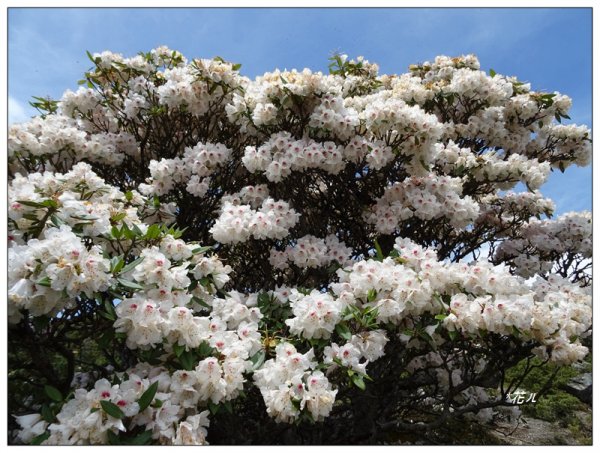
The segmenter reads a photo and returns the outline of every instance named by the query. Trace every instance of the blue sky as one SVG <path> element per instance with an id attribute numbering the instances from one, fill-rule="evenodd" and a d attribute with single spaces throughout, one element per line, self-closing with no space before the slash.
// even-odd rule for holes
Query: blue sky
<path id="1" fill-rule="evenodd" d="M 160 9 L 9 8 L 8 13 L 8 53 L 9 121 L 19 122 L 36 113 L 27 105 L 32 95 L 59 98 L 66 88 L 77 89 L 76 83 L 90 66 L 84 51 L 99 52 L 107 49 L 128 56 L 163 45 L 179 50 L 188 58 L 221 56 L 228 60 L 242 63 L 242 74 L 252 77 L 274 69 L 308 68 L 326 71 L 329 56 L 336 51 L 346 53 L 352 57 L 361 55 L 379 64 L 381 73 L 405 73 L 409 64 L 431 60 L 437 55 L 455 55 L 475 53 L 479 58 L 483 69 L 516 76 L 531 83 L 534 89 L 563 92 L 574 99 L 570 116 L 575 123 L 591 126 L 592 108 L 592 10 L 557 8 L 529 9 L 473 8 L 396 8 L 298 9 L 236 8 Z M 565 174 L 554 172 L 541 191 L 555 201 L 558 214 L 572 210 L 591 209 L 592 168 L 569 168 Z"/>

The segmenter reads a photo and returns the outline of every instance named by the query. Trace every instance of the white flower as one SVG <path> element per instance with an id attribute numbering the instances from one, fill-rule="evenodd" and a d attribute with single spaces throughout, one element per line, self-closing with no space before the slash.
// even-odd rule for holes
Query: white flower
<path id="1" fill-rule="evenodd" d="M 322 420 L 329 415 L 333 407 L 337 390 L 332 390 L 329 381 L 321 371 L 315 371 L 306 378 L 307 385 L 306 383 L 307 390 L 304 395 L 303 402 L 315 421 L 319 421 Z"/>
<path id="2" fill-rule="evenodd" d="M 329 338 L 334 329 L 336 324 L 341 320 L 341 313 L 345 305 L 340 299 L 335 299 L 327 293 L 323 294 L 316 290 L 311 291 L 310 295 L 305 295 L 293 289 L 290 298 L 290 305 L 295 317 L 285 321 L 292 333 L 304 336 L 306 338 Z"/>
<path id="3" fill-rule="evenodd" d="M 209 411 L 204 411 L 199 414 L 187 417 L 186 420 L 180 423 L 177 428 L 176 435 L 172 442 L 173 445 L 206 445 L 209 443 L 206 441 L 207 429 L 210 423 L 208 417 Z"/>
<path id="4" fill-rule="evenodd" d="M 33 438 L 42 434 L 45 432 L 48 425 L 48 423 L 43 420 L 40 414 L 28 414 L 30 415 L 16 416 L 15 415 L 15 419 L 21 428 L 21 431 L 19 432 L 18 439 L 25 444 L 28 444 Z"/>

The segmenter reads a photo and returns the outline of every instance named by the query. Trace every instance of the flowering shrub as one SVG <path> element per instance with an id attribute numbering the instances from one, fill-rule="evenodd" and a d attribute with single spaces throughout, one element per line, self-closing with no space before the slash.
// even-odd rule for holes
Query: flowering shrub
<path id="1" fill-rule="evenodd" d="M 553 203 L 537 191 L 551 171 L 591 163 L 591 144 L 587 127 L 560 124 L 571 105 L 568 96 L 536 91 L 514 77 L 483 73 L 475 56 L 437 57 L 434 62 L 411 66 L 407 75 L 378 75 L 377 64 L 335 55 L 328 75 L 310 71 L 274 71 L 252 80 L 239 75 L 240 66 L 220 59 L 187 61 L 180 53 L 162 47 L 129 59 L 110 52 L 89 55 L 93 65 L 75 92 L 67 91 L 59 101 L 38 99 L 39 116 L 9 129 L 9 259 L 8 286 L 10 411 L 15 443 L 57 444 L 351 443 L 375 441 L 387 430 L 428 430 L 455 416 L 489 418 L 493 407 L 511 405 L 506 396 L 518 387 L 519 378 L 506 387 L 504 372 L 526 357 L 568 366 L 588 354 L 580 340 L 591 334 L 591 213 L 569 213 L 552 219 Z M 521 182 L 529 191 L 511 191 Z"/>

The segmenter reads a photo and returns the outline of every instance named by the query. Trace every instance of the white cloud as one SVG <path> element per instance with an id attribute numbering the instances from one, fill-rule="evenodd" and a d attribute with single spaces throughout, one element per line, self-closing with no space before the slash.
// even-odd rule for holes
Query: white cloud
<path id="1" fill-rule="evenodd" d="M 9 95 L 8 106 L 8 121 L 9 125 L 12 124 L 24 122 L 29 120 L 32 115 L 33 114 L 29 111 L 30 109 L 16 99 Z"/>

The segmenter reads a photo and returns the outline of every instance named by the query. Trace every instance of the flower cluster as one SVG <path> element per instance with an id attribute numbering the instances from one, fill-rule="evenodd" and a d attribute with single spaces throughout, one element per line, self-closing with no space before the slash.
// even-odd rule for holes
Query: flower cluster
<path id="1" fill-rule="evenodd" d="M 506 159 L 493 153 L 489 153 L 479 156 L 474 155 L 469 148 L 460 148 L 451 141 L 446 145 L 436 144 L 438 152 L 435 157 L 435 162 L 445 174 L 458 176 L 465 175 L 469 178 L 478 182 L 496 183 L 497 187 L 502 190 L 507 190 L 512 188 L 520 181 L 526 184 L 531 190 L 538 189 L 546 180 L 550 172 L 551 167 L 548 162 L 540 162 L 536 159 L 529 159 L 519 154 L 512 154 Z"/>
<path id="2" fill-rule="evenodd" d="M 426 177 L 412 177 L 394 184 L 386 189 L 384 193 L 371 208 L 371 212 L 368 216 L 368 222 L 374 224 L 379 232 L 386 234 L 390 234 L 404 221 L 413 217 L 425 220 L 447 217 L 453 227 L 459 229 L 464 228 L 475 220 L 479 212 L 479 206 L 469 195 L 461 197 L 462 188 L 461 179 L 444 176 L 434 176 L 430 174 Z"/>
<path id="3" fill-rule="evenodd" d="M 281 422 L 291 422 L 298 418 L 302 411 L 308 412 L 314 421 L 319 421 L 328 416 L 333 407 L 337 390 L 333 390 L 326 376 L 320 371 L 313 371 L 317 364 L 314 360 L 314 353 L 312 349 L 304 354 L 299 353 L 291 343 L 280 343 L 276 348 L 276 358 L 266 361 L 262 368 L 254 372 L 254 381 L 260 390 L 269 414 L 274 419 Z"/>
<path id="4" fill-rule="evenodd" d="M 490 76 L 479 70 L 480 64 L 474 55 L 454 58 L 439 56 L 434 61 L 410 66 L 411 73 L 393 79 L 388 83 L 395 95 L 407 102 L 414 103 L 444 119 L 445 125 L 444 136 L 452 141 L 464 140 L 477 150 L 503 149 L 507 154 L 520 154 L 543 161 L 548 161 L 556 167 L 565 168 L 573 162 L 585 166 L 591 159 L 590 132 L 585 126 L 551 124 L 553 119 L 569 118 L 566 112 L 571 108 L 571 99 L 557 92 L 549 93 L 532 91 L 530 84 L 524 83 L 515 78 L 492 73 Z"/>
<path id="5" fill-rule="evenodd" d="M 300 215 L 284 201 L 277 201 L 272 198 L 268 198 L 263 201 L 259 210 L 255 210 L 249 205 L 240 204 L 236 205 L 229 201 L 225 201 L 221 209 L 221 214 L 210 231 L 216 241 L 224 244 L 244 242 L 250 238 L 261 239 L 270 238 L 281 239 L 289 235 L 289 229 L 296 225 Z"/>
<path id="6" fill-rule="evenodd" d="M 347 108 L 342 97 L 327 93 L 321 97 L 320 103 L 311 114 L 309 126 L 325 132 L 332 131 L 339 139 L 344 140 L 352 136 L 355 128 L 359 125 L 360 121 L 358 114 L 353 108 Z"/>
<path id="7" fill-rule="evenodd" d="M 389 91 L 383 91 L 379 93 L 359 98 L 355 97 L 348 100 L 348 104 L 359 111 L 359 117 L 373 137 L 393 145 L 396 153 L 411 157 L 410 170 L 418 174 L 422 173 L 423 165 L 427 165 L 431 159 L 432 146 L 442 135 L 444 128 L 435 115 L 429 114 L 416 105 L 409 105 L 401 99 L 394 98 Z"/>
<path id="8" fill-rule="evenodd" d="M 247 170 L 251 172 L 264 172 L 269 181 L 278 182 L 290 175 L 292 171 L 300 171 L 310 168 L 318 168 L 332 174 L 337 174 L 344 168 L 343 155 L 343 150 L 333 142 L 320 143 L 312 140 L 294 140 L 290 133 L 284 133 L 274 134 L 271 138 L 259 147 L 250 146 L 246 147 L 242 161 Z"/>
<path id="9" fill-rule="evenodd" d="M 329 235 L 323 240 L 310 235 L 306 235 L 296 240 L 294 244 L 289 246 L 283 251 L 278 251 L 272 248 L 269 260 L 275 269 L 285 269 L 289 267 L 290 262 L 300 268 L 316 268 L 328 265 L 335 261 L 343 266 L 349 263 L 349 259 L 353 251 L 348 247 L 334 235 Z"/>
<path id="10" fill-rule="evenodd" d="M 590 131 L 586 126 L 568 125 L 561 125 L 551 124 L 541 130 L 535 143 L 528 150 L 528 154 L 535 155 L 541 155 L 545 159 L 551 162 L 555 168 L 565 168 L 572 163 L 582 167 L 587 165 L 591 162 L 592 154 L 591 135 Z"/>
<path id="11" fill-rule="evenodd" d="M 91 298 L 95 292 L 107 290 L 115 282 L 110 273 L 110 262 L 102 256 L 102 249 L 97 245 L 88 250 L 79 237 L 72 232 L 70 227 L 64 225 L 59 228 L 51 228 L 45 231 L 44 239 L 32 239 L 25 245 L 15 245 L 9 249 L 9 260 L 11 264 L 8 276 L 9 322 L 17 322 L 22 316 L 19 310 L 26 309 L 35 316 L 57 314 L 61 309 L 74 307 L 76 296 L 84 294 Z"/>
<path id="12" fill-rule="evenodd" d="M 43 158 L 47 163 L 45 170 L 59 170 L 68 168 L 75 163 L 83 159 L 112 166 L 119 166 L 127 156 L 135 156 L 139 154 L 138 145 L 133 135 L 126 132 L 100 132 L 89 135 L 80 129 L 76 121 L 65 116 L 54 115 L 43 118 L 35 117 L 31 122 L 11 126 L 9 133 L 8 149 L 9 157 L 22 156 L 28 158 Z M 13 161 L 14 169 L 20 171 L 18 164 Z"/>
<path id="13" fill-rule="evenodd" d="M 496 261 L 508 262 L 512 264 L 520 276 L 531 277 L 537 274 L 542 275 L 550 271 L 557 257 L 571 259 L 577 256 L 590 260 L 592 256 L 592 220 L 590 211 L 579 212 L 570 212 L 562 215 L 555 219 L 542 221 L 534 218 L 520 228 L 520 237 L 512 237 L 502 242 L 498 247 L 494 257 Z"/>
<path id="14" fill-rule="evenodd" d="M 367 374 L 366 368 L 368 363 L 376 360 L 385 355 L 384 348 L 388 341 L 388 339 L 384 331 L 380 330 L 364 331 L 352 336 L 350 341 L 340 347 L 336 342 L 324 348 L 324 364 L 332 364 L 328 371 L 335 369 L 339 365 L 353 370 L 364 375 Z M 366 362 L 359 363 L 362 358 L 366 359 Z"/>
<path id="15" fill-rule="evenodd" d="M 533 216 L 540 218 L 543 215 L 550 217 L 554 211 L 555 207 L 554 203 L 551 199 L 544 197 L 541 191 L 537 190 L 532 192 L 517 192 L 509 191 L 502 196 L 494 195 L 482 197 L 480 205 L 481 209 L 475 224 L 495 226 L 501 232 L 507 231 L 512 223 L 516 222 L 526 222 Z"/>
<path id="16" fill-rule="evenodd" d="M 308 294 L 301 293 L 293 289 L 289 297 L 294 317 L 286 320 L 285 322 L 290 328 L 290 332 L 294 334 L 301 335 L 306 338 L 329 338 L 336 325 L 341 319 L 341 315 L 346 304 L 344 300 L 340 298 L 336 299 L 329 294 L 313 290 Z"/>
<path id="17" fill-rule="evenodd" d="M 140 258 L 144 259 L 131 273 L 137 284 L 142 284 L 145 289 L 119 303 L 116 308 L 117 319 L 114 326 L 117 331 L 126 333 L 128 347 L 132 349 L 147 349 L 164 343 L 167 347 L 182 346 L 188 350 L 197 348 L 204 342 L 225 356 L 246 359 L 260 349 L 260 335 L 258 331 L 258 322 L 262 316 L 256 305 L 256 296 L 246 297 L 234 291 L 224 298 L 214 297 L 214 291 L 221 289 L 228 279 L 227 273 L 232 269 L 205 257 L 193 257 L 191 262 L 184 262 L 177 266 L 172 266 L 169 260 L 155 248 L 143 249 Z M 191 291 L 187 291 L 191 283 L 189 274 L 197 281 L 211 278 L 212 284 L 198 285 Z M 210 316 L 198 316 L 196 312 L 201 312 L 207 308 L 211 310 Z"/>
<path id="18" fill-rule="evenodd" d="M 216 167 L 228 161 L 231 151 L 222 144 L 199 143 L 195 146 L 186 148 L 182 158 L 155 160 L 150 162 L 149 167 L 151 178 L 147 179 L 147 184 L 141 184 L 139 188 L 145 195 L 163 195 L 184 183 L 188 192 L 197 197 L 203 197 L 209 189 L 210 176 Z"/>
<path id="19" fill-rule="evenodd" d="M 330 285 L 340 300 L 352 301 L 362 307 L 372 307 L 377 309 L 377 321 L 401 324 L 409 318 L 427 313 L 449 315 L 443 320 L 446 328 L 476 335 L 481 331 L 512 334 L 515 330 L 547 347 L 550 359 L 558 363 L 569 363 L 582 359 L 587 350 L 578 340 L 570 341 L 583 335 L 591 324 L 591 297 L 589 290 L 573 285 L 555 276 L 556 284 L 548 286 L 543 279 L 531 283 L 510 274 L 505 266 L 494 266 L 486 262 L 462 263 L 443 263 L 438 261 L 435 253 L 419 246 L 406 239 L 397 239 L 395 247 L 403 264 L 396 263 L 391 257 L 380 262 L 372 260 L 362 261 L 345 270 L 338 271 L 340 283 Z M 443 301 L 445 297 L 450 297 L 449 307 Z M 431 325 L 431 333 L 436 330 L 437 325 Z"/>
<path id="20" fill-rule="evenodd" d="M 65 224 L 87 236 L 92 237 L 108 234 L 116 221 L 127 224 L 130 228 L 137 225 L 144 229 L 141 218 L 151 214 L 148 212 L 141 212 L 146 201 L 139 193 L 131 191 L 128 196 L 113 186 L 108 184 L 94 172 L 89 164 L 79 162 L 68 172 L 64 174 L 48 172 L 30 174 L 25 177 L 17 174 L 10 184 L 8 193 L 10 209 L 8 215 L 15 228 L 15 240 L 21 233 L 37 228 L 38 223 L 47 216 L 47 209 L 53 209 L 55 226 Z"/>
<path id="21" fill-rule="evenodd" d="M 217 60 L 197 59 L 189 65 L 166 69 L 163 74 L 165 81 L 157 90 L 160 104 L 173 108 L 184 108 L 194 115 L 200 116 L 208 112 L 211 101 L 215 101 L 226 94 L 222 86 L 237 86 L 242 83 L 232 64 Z M 215 87 L 211 91 L 211 86 Z"/>
<path id="22" fill-rule="evenodd" d="M 285 116 L 280 110 L 293 110 L 297 100 L 309 105 L 314 109 L 320 102 L 320 97 L 329 94 L 336 96 L 341 94 L 340 83 L 341 77 L 323 75 L 320 71 L 315 73 L 308 69 L 302 70 L 283 71 L 276 70 L 258 77 L 253 81 L 246 81 L 243 94 L 235 93 L 230 104 L 226 108 L 228 117 L 231 122 L 239 126 L 242 131 L 254 134 L 266 126 L 276 125 L 280 121 L 284 120 Z"/>
<path id="23" fill-rule="evenodd" d="M 50 435 L 43 443 L 47 445 L 83 445 L 108 443 L 109 437 L 142 427 L 159 443 L 168 443 L 176 445 L 200 445 L 207 444 L 206 437 L 209 424 L 208 410 L 199 412 L 196 405 L 190 405 L 188 398 L 197 393 L 193 388 L 193 376 L 210 374 L 212 372 L 199 365 L 195 372 L 177 371 L 171 376 L 166 369 L 141 363 L 133 369 L 128 370 L 126 374 L 127 378 L 113 385 L 106 379 L 96 380 L 93 390 L 77 389 L 73 398 L 63 405 L 54 422 L 49 424 L 41 420 L 39 413 L 17 418 L 22 430 L 20 436 L 23 441 L 30 440 L 33 435 L 48 428 Z M 153 399 L 144 408 L 140 408 L 141 398 L 152 385 L 156 386 Z M 128 426 L 124 425 L 124 420 L 128 420 Z"/>

